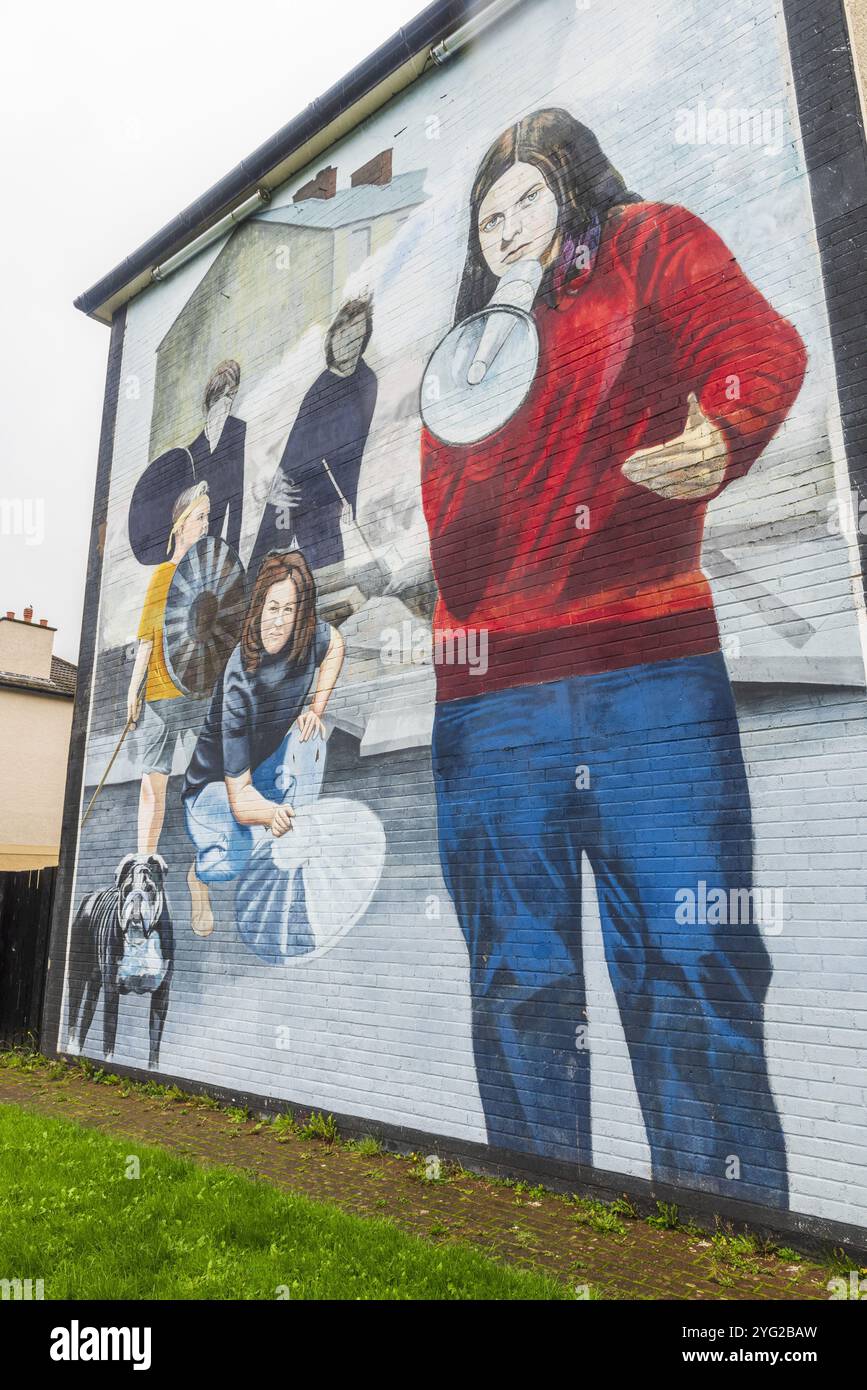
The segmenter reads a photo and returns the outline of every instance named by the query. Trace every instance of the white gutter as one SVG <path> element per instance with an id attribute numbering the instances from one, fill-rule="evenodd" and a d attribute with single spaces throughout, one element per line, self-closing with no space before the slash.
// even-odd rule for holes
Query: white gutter
<path id="1" fill-rule="evenodd" d="M 494 0 L 485 10 L 455 31 L 440 43 L 430 50 L 430 57 L 436 65 L 441 65 L 472 41 L 517 4 L 520 0 Z"/>
<path id="2" fill-rule="evenodd" d="M 270 201 L 271 191 L 261 186 L 252 197 L 246 200 L 181 250 L 166 261 L 151 270 L 151 279 L 156 282 L 163 281 L 200 252 Z"/>

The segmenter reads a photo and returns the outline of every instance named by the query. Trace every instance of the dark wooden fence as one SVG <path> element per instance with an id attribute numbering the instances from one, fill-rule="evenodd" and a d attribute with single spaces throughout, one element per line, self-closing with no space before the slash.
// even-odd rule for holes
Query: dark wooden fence
<path id="1" fill-rule="evenodd" d="M 57 868 L 0 873 L 0 1044 L 9 1045 L 29 1040 L 38 1041 L 49 940 L 51 913 Z"/>

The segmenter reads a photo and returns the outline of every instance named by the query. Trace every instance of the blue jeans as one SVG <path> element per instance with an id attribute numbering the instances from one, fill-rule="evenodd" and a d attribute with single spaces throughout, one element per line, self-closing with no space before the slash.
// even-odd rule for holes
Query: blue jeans
<path id="1" fill-rule="evenodd" d="M 202 881 L 208 883 L 226 882 L 238 878 L 248 864 L 255 846 L 268 831 L 265 827 L 252 827 L 240 824 L 231 812 L 225 780 L 208 784 L 183 803 L 187 830 L 196 850 L 196 875 Z M 268 800 L 297 807 L 315 799 L 319 794 L 324 774 L 326 743 L 316 735 L 304 743 L 293 726 L 273 754 L 253 772 L 252 784 Z"/>
<path id="2" fill-rule="evenodd" d="M 724 921 L 683 923 L 683 890 L 700 899 L 702 889 L 750 890 L 752 874 L 751 808 L 734 703 L 723 657 L 714 653 L 440 703 L 434 725 L 433 756 L 442 868 L 470 953 L 474 1055 L 490 1143 L 508 1149 L 591 1164 L 590 1056 L 581 946 L 581 855 L 585 852 L 594 871 L 606 959 L 623 1026 L 657 1180 L 778 1207 L 788 1204 L 785 1145 L 763 1054 L 763 1003 L 771 975 L 769 957 L 751 909 L 745 922 Z"/>

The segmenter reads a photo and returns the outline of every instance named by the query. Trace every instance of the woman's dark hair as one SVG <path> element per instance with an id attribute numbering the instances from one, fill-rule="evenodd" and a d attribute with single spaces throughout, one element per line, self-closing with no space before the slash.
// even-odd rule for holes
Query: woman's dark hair
<path id="1" fill-rule="evenodd" d="M 303 554 L 298 551 L 280 551 L 267 554 L 259 569 L 248 607 L 241 638 L 241 656 L 244 669 L 248 672 L 256 671 L 261 661 L 264 650 L 261 638 L 261 620 L 268 592 L 273 585 L 291 577 L 297 593 L 297 609 L 295 622 L 288 646 L 281 654 L 289 664 L 305 662 L 312 643 L 316 622 L 316 591 L 315 582 Z"/>
<path id="2" fill-rule="evenodd" d="M 214 403 L 226 395 L 234 396 L 237 392 L 240 383 L 241 371 L 239 364 L 230 358 L 219 364 L 212 373 L 206 386 L 203 399 L 203 408 L 206 415 Z"/>
<path id="3" fill-rule="evenodd" d="M 557 230 L 564 244 L 570 236 L 576 242 L 587 229 L 595 212 L 603 229 L 608 212 L 619 204 L 640 201 L 639 196 L 628 191 L 622 178 L 604 154 L 594 133 L 561 108 L 536 110 L 507 129 L 491 144 L 478 169 L 471 192 L 468 250 L 456 306 L 455 323 L 486 306 L 498 282 L 488 267 L 479 244 L 478 223 L 480 206 L 493 186 L 517 162 L 536 166 L 555 197 L 559 208 Z M 539 293 L 550 297 L 554 266 L 547 267 Z"/>
<path id="4" fill-rule="evenodd" d="M 325 341 L 325 357 L 328 368 L 334 367 L 333 338 L 339 329 L 358 318 L 365 317 L 365 334 L 360 351 L 359 357 L 363 356 L 371 337 L 373 325 L 372 302 L 370 297 L 357 297 L 346 302 L 340 308 L 328 330 Z"/>

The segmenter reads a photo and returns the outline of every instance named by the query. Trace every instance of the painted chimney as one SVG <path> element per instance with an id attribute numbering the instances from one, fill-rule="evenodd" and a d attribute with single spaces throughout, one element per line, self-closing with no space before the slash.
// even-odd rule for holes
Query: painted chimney
<path id="1" fill-rule="evenodd" d="M 351 187 L 371 185 L 387 186 L 392 180 L 392 162 L 393 150 L 389 148 L 379 153 L 358 169 L 351 174 Z"/>
<path id="2" fill-rule="evenodd" d="M 335 196 L 337 189 L 337 171 L 336 166 L 329 166 L 317 172 L 314 178 L 304 185 L 293 197 L 293 204 L 312 198 L 323 199 L 330 199 Z"/>
<path id="3" fill-rule="evenodd" d="M 32 607 L 26 607 L 23 611 L 23 620 L 29 624 L 32 620 L 33 616 L 33 611 Z"/>

